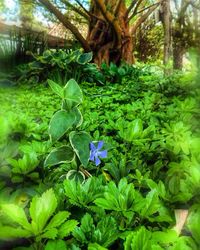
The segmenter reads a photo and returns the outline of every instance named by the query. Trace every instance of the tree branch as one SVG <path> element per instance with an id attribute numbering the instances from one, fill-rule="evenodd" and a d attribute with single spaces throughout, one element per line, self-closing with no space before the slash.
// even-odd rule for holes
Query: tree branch
<path id="1" fill-rule="evenodd" d="M 66 18 L 49 0 L 38 0 L 41 4 L 47 8 L 50 12 L 52 12 L 63 25 L 72 32 L 72 33 L 81 44 L 85 51 L 91 51 L 90 47 L 88 43 L 81 34 L 78 30 L 75 25 L 74 25 L 68 20 Z"/>
<path id="2" fill-rule="evenodd" d="M 151 13 L 157 8 L 160 3 L 159 1 L 157 4 L 153 4 L 155 5 L 148 9 L 148 10 L 145 14 L 138 18 L 138 19 L 135 23 L 130 29 L 132 35 L 135 33 L 137 29 L 141 24 L 142 23 L 146 20 Z"/>
<path id="3" fill-rule="evenodd" d="M 62 3 L 69 7 L 74 11 L 86 19 L 89 20 L 89 16 L 88 13 L 86 13 L 82 11 L 72 4 L 66 0 L 61 0 Z"/>
<path id="4" fill-rule="evenodd" d="M 90 15 L 90 12 L 83 6 L 79 0 L 75 0 L 76 3 L 89 15 Z"/>
<path id="5" fill-rule="evenodd" d="M 134 9 L 132 14 L 130 16 L 127 21 L 128 22 L 136 15 L 138 7 L 139 7 L 143 0 L 138 0 L 137 5 L 136 3 L 135 9 Z M 144 6 L 144 3 L 143 4 Z"/>
<path id="6" fill-rule="evenodd" d="M 158 2 L 154 4 L 153 4 L 142 9 L 135 13 L 135 15 L 136 15 L 154 6 L 155 5 L 157 5 L 161 3 L 162 2 Z M 129 16 L 130 19 L 128 19 L 129 22 L 131 19 Z"/>
<path id="7" fill-rule="evenodd" d="M 126 12 L 125 15 L 125 20 L 127 18 L 130 12 L 133 8 L 135 5 L 137 1 L 138 0 L 133 0 Z"/>
<path id="8" fill-rule="evenodd" d="M 114 16 L 116 16 L 119 11 L 122 1 L 123 0 L 118 0 L 118 2 L 116 6 L 116 9 L 115 7 L 113 14 L 114 12 Z"/>
<path id="9" fill-rule="evenodd" d="M 106 6 L 103 0 L 94 0 L 97 5 L 100 9 L 102 14 L 107 21 L 112 25 L 116 34 L 118 42 L 121 43 L 121 29 L 119 24 L 118 21 L 115 16 L 110 13 L 112 12 L 109 12 L 106 8 Z"/>

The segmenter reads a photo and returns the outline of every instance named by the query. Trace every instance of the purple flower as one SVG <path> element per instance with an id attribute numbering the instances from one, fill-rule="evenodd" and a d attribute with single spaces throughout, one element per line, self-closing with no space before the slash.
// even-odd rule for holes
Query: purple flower
<path id="1" fill-rule="evenodd" d="M 107 150 L 100 151 L 103 146 L 104 142 L 103 141 L 99 141 L 97 147 L 96 147 L 94 143 L 91 142 L 90 145 L 90 160 L 95 162 L 95 165 L 98 166 L 101 162 L 99 158 L 99 157 L 102 158 L 106 158 L 107 156 Z"/>

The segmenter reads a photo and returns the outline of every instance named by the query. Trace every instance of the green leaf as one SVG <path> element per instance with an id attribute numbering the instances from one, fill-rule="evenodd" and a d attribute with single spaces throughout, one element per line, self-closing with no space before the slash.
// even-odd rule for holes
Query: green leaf
<path id="1" fill-rule="evenodd" d="M 130 127 L 131 131 L 131 138 L 136 138 L 140 137 L 141 134 L 143 130 L 143 126 L 142 121 L 141 119 L 136 119 L 132 122 L 131 123 Z"/>
<path id="2" fill-rule="evenodd" d="M 0 239 L 4 239 L 4 240 L 8 239 L 21 238 L 28 238 L 32 236 L 32 233 L 29 231 L 19 228 L 20 227 L 16 228 L 8 226 L 0 226 Z"/>
<path id="3" fill-rule="evenodd" d="M 151 216 L 152 215 L 156 213 L 161 205 L 159 202 L 156 190 L 154 189 L 152 190 L 148 193 L 146 197 L 143 201 L 144 202 L 143 205 L 145 206 L 143 206 L 140 214 L 145 217 Z"/>
<path id="4" fill-rule="evenodd" d="M 199 231 L 200 219 L 200 205 L 194 205 L 191 209 L 189 216 L 187 220 L 187 227 L 190 231 L 193 237 L 200 247 L 200 235 Z"/>
<path id="5" fill-rule="evenodd" d="M 76 119 L 76 117 L 74 113 L 73 112 L 69 112 L 62 110 L 57 112 L 56 112 L 52 118 L 50 122 L 49 129 L 49 134 L 52 141 L 54 142 L 61 138 L 67 131 L 68 130 L 72 127 Z"/>
<path id="6" fill-rule="evenodd" d="M 138 231 L 130 233 L 127 237 L 125 242 L 124 243 L 124 250 L 153 250 L 151 246 L 151 234 L 147 229 L 146 231 L 145 227 L 141 227 Z"/>
<path id="7" fill-rule="evenodd" d="M 55 82 L 49 79 L 47 81 L 51 88 L 56 94 L 62 98 L 64 98 L 64 94 L 63 89 L 60 85 L 56 84 Z"/>
<path id="8" fill-rule="evenodd" d="M 47 239 L 55 239 L 57 237 L 58 231 L 56 228 L 52 228 L 50 229 L 41 235 L 37 237 L 37 241 L 40 241 L 42 238 Z"/>
<path id="9" fill-rule="evenodd" d="M 79 109 L 76 107 L 75 107 L 71 110 L 75 113 L 76 119 L 74 125 L 77 127 L 81 126 L 82 122 L 83 122 L 83 118 L 81 113 Z"/>
<path id="10" fill-rule="evenodd" d="M 70 214 L 68 211 L 59 211 L 51 220 L 45 229 L 46 230 L 51 230 L 49 229 L 54 228 L 60 226 L 63 222 L 64 224 L 65 219 L 66 221 Z"/>
<path id="11" fill-rule="evenodd" d="M 103 247 L 96 243 L 90 243 L 88 247 L 88 250 L 107 250 L 107 248 Z"/>
<path id="12" fill-rule="evenodd" d="M 53 189 L 50 189 L 43 193 L 41 197 L 33 197 L 30 207 L 30 209 L 29 209 L 32 220 L 31 224 L 35 234 L 41 233 L 46 224 L 49 219 L 53 214 L 54 213 L 57 206 L 57 200 L 53 191 Z"/>
<path id="13" fill-rule="evenodd" d="M 83 99 L 83 95 L 81 89 L 77 83 L 74 79 L 72 79 L 68 81 L 64 88 L 64 98 L 66 101 L 69 108 L 71 108 L 77 106 L 81 103 L 82 103 Z"/>
<path id="14" fill-rule="evenodd" d="M 32 229 L 31 228 L 31 226 L 28 221 L 25 213 L 23 209 L 23 208 L 20 207 L 16 205 L 12 204 L 5 204 L 7 205 L 2 205 L 2 210 L 9 218 L 15 222 L 16 222 L 23 227 L 28 230 Z"/>
<path id="15" fill-rule="evenodd" d="M 73 148 L 79 159 L 84 167 L 88 167 L 87 166 L 89 159 L 90 154 L 89 143 L 91 142 L 91 138 L 90 135 L 85 132 L 78 132 L 72 131 L 69 136 L 70 142 Z"/>
<path id="16" fill-rule="evenodd" d="M 61 146 L 61 147 L 54 149 L 53 149 L 47 157 L 44 163 L 44 167 L 54 166 L 55 165 L 63 163 L 67 163 L 71 162 L 74 158 L 75 155 L 73 151 L 70 147 L 66 146 Z"/>
<path id="17" fill-rule="evenodd" d="M 67 179 L 72 180 L 72 179 L 78 182 L 83 183 L 85 180 L 85 175 L 80 171 L 75 170 L 71 170 L 67 173 L 66 177 Z"/>
<path id="18" fill-rule="evenodd" d="M 62 240 L 55 240 L 53 241 L 48 241 L 48 242 L 45 247 L 44 250 L 67 250 L 67 248 L 65 242 Z"/>
<path id="19" fill-rule="evenodd" d="M 87 53 L 84 53 L 80 55 L 77 59 L 77 62 L 80 64 L 85 64 L 91 61 L 93 56 L 93 53 L 91 52 Z"/>
<path id="20" fill-rule="evenodd" d="M 58 236 L 61 238 L 67 237 L 75 228 L 78 224 L 79 223 L 75 220 L 69 220 L 67 221 L 61 225 L 58 232 Z"/>

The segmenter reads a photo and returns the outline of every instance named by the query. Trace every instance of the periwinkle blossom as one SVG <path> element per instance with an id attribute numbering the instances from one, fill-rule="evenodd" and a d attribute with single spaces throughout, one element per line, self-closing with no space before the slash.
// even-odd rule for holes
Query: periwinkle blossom
<path id="1" fill-rule="evenodd" d="M 99 141 L 96 148 L 95 144 L 92 141 L 90 144 L 90 160 L 95 162 L 95 165 L 98 166 L 101 162 L 102 161 L 98 158 L 106 158 L 107 156 L 107 150 L 105 150 L 101 151 L 102 148 L 104 143 L 103 141 Z"/>

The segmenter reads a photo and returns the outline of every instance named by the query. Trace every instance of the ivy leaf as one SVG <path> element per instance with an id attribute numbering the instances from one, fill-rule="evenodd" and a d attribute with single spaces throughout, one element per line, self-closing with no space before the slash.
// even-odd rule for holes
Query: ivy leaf
<path id="1" fill-rule="evenodd" d="M 61 138 L 73 125 L 76 119 L 75 113 L 73 112 L 68 112 L 64 110 L 60 110 L 55 113 L 52 118 L 49 125 L 49 131 L 50 139 L 54 142 Z"/>
<path id="2" fill-rule="evenodd" d="M 77 106 L 81 103 L 82 103 L 83 99 L 83 95 L 81 89 L 77 83 L 74 79 L 70 79 L 67 83 L 64 88 L 64 99 L 66 100 L 68 108 L 70 109 Z"/>
<path id="3" fill-rule="evenodd" d="M 31 222 L 34 232 L 36 235 L 42 231 L 46 224 L 49 219 L 53 214 L 54 213 L 57 206 L 57 200 L 53 191 L 53 189 L 50 189 L 43 193 L 41 197 L 33 197 L 30 207 L 30 209 L 29 209 L 32 220 L 32 222 Z"/>
<path id="4" fill-rule="evenodd" d="M 45 167 L 49 166 L 48 167 L 63 163 L 69 163 L 73 160 L 75 155 L 71 147 L 65 146 L 61 146 L 61 147 L 54 149 L 51 151 L 45 160 L 44 164 L 44 168 Z"/>
<path id="5" fill-rule="evenodd" d="M 89 143 L 91 142 L 91 138 L 90 135 L 83 131 L 79 132 L 72 131 L 69 136 L 69 139 L 72 146 L 79 159 L 84 167 L 88 167 L 87 166 L 89 159 L 90 154 Z"/>

